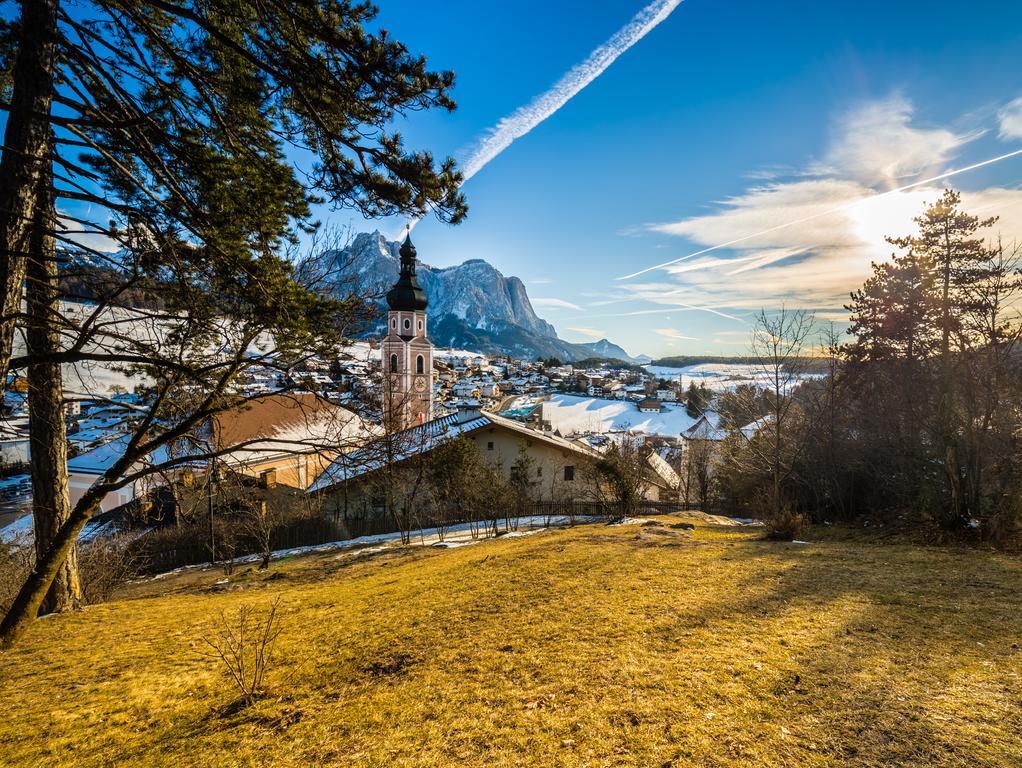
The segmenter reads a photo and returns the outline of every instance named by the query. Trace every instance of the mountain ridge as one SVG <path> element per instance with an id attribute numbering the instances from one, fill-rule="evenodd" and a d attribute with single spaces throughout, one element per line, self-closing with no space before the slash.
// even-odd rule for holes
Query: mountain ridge
<path id="1" fill-rule="evenodd" d="M 430 337 L 439 346 L 458 347 L 480 352 L 506 354 L 519 357 L 556 357 L 569 361 L 598 357 L 637 362 L 620 347 L 606 339 L 588 343 L 574 343 L 560 339 L 553 325 L 536 314 L 523 282 L 517 276 L 505 276 L 483 258 L 472 258 L 460 264 L 440 268 L 418 261 L 417 276 L 429 299 Z M 400 242 L 387 240 L 378 230 L 372 233 L 359 233 L 344 249 L 327 251 L 320 255 L 313 266 L 322 280 L 336 292 L 346 286 L 375 297 L 378 307 L 376 315 L 360 332 L 361 337 L 385 333 L 386 308 L 381 297 L 398 277 Z"/>

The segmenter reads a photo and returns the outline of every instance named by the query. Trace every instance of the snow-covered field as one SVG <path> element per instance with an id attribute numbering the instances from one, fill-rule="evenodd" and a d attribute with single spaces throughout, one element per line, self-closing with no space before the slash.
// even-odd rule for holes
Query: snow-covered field
<path id="1" fill-rule="evenodd" d="M 549 400 L 542 403 L 542 421 L 550 423 L 552 429 L 557 430 L 563 435 L 578 432 L 605 433 L 630 431 L 639 433 L 677 437 L 694 425 L 697 419 L 688 415 L 684 406 L 665 404 L 665 410 L 659 413 L 644 413 L 639 411 L 635 402 L 559 394 L 555 394 Z"/>
<path id="2" fill-rule="evenodd" d="M 663 379 L 680 379 L 683 386 L 687 388 L 692 381 L 714 391 L 721 391 L 733 388 L 741 384 L 751 384 L 765 387 L 770 385 L 770 375 L 760 366 L 752 364 L 732 363 L 708 363 L 677 368 L 651 365 L 644 366 L 651 373 Z M 804 379 L 813 378 L 812 374 L 803 377 Z"/>

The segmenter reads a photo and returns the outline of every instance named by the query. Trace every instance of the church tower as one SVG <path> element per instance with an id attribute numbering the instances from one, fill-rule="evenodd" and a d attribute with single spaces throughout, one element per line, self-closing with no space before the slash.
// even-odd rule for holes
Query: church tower
<path id="1" fill-rule="evenodd" d="M 416 279 L 416 250 L 408 235 L 400 250 L 400 273 L 398 281 L 386 295 L 388 306 L 388 334 L 382 344 L 384 396 L 384 416 L 389 429 L 399 430 L 429 421 L 432 417 L 432 345 L 427 336 L 427 298 Z"/>

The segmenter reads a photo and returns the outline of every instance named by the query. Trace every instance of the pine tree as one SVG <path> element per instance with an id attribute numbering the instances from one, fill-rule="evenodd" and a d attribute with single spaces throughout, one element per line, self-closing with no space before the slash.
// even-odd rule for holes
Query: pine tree
<path id="1" fill-rule="evenodd" d="M 982 448 L 992 429 L 1010 349 L 1017 335 L 1017 325 L 1007 321 L 1005 308 L 1019 288 L 1015 264 L 999 247 L 991 247 L 978 233 L 996 223 L 996 218 L 981 219 L 961 211 L 959 194 L 949 189 L 916 220 L 918 234 L 888 240 L 900 250 L 889 262 L 873 266 L 873 274 L 862 289 L 852 294 L 850 332 L 857 338 L 846 350 L 853 375 L 860 383 L 860 396 L 868 396 L 874 408 L 883 412 L 873 436 L 883 440 L 896 435 L 892 461 L 902 466 L 910 503 L 919 504 L 924 497 L 939 499 L 938 517 L 949 528 L 962 528 L 973 517 L 982 517 Z M 943 491 L 935 494 L 928 486 L 930 466 L 941 468 Z"/>
<path id="2" fill-rule="evenodd" d="M 932 272 L 934 309 L 937 318 L 939 333 L 938 355 L 940 361 L 937 408 L 939 437 L 943 448 L 943 466 L 949 489 L 949 498 L 943 521 L 951 527 L 961 527 L 968 521 L 969 512 L 964 494 L 959 438 L 962 427 L 961 414 L 956 402 L 956 366 L 966 341 L 969 315 L 976 307 L 974 296 L 989 275 L 987 267 L 991 254 L 984 240 L 976 236 L 977 232 L 994 224 L 996 217 L 983 220 L 959 210 L 960 195 L 953 190 L 945 190 L 942 196 L 915 220 L 920 230 L 917 235 L 891 240 L 896 246 L 913 251 Z"/>
<path id="3" fill-rule="evenodd" d="M 0 389 L 10 369 L 29 368 L 33 396 L 32 443 L 51 468 L 34 472 L 38 565 L 2 626 L 3 642 L 11 643 L 38 608 L 58 573 L 73 562 L 74 539 L 107 493 L 116 488 L 116 475 L 99 481 L 70 512 L 59 452 L 63 436 L 60 365 L 102 363 L 150 378 L 149 408 L 115 470 L 124 473 L 144 450 L 152 450 L 190 431 L 199 420 L 236 403 L 230 382 L 254 362 L 284 368 L 335 336 L 349 307 L 318 295 L 293 262 L 300 243 L 317 231 L 313 207 L 324 202 L 372 216 L 433 213 L 455 223 L 467 212 L 452 159 L 437 164 L 429 152 L 407 150 L 392 126 L 396 117 L 425 108 L 453 109 L 451 72 L 436 73 L 385 32 L 366 31 L 376 12 L 371 4 L 341 0 L 78 0 L 19 0 L 20 14 L 0 27 L 0 104 L 6 117 L 0 177 Z M 96 312 L 83 318 L 53 309 L 59 290 L 55 248 L 70 245 L 107 265 L 116 280 L 93 288 L 99 293 Z M 102 313 L 130 291 L 158 284 L 161 320 L 174 328 L 158 341 L 134 337 Z M 36 331 L 26 355 L 11 355 L 16 324 Z M 245 351 L 267 334 L 275 340 L 274 354 L 252 355 Z M 100 251 L 83 244 L 82 236 L 111 240 L 115 251 Z M 47 599 L 55 607 L 74 603 L 70 588 Z M 27 289 L 28 315 L 21 315 L 22 291 Z"/>

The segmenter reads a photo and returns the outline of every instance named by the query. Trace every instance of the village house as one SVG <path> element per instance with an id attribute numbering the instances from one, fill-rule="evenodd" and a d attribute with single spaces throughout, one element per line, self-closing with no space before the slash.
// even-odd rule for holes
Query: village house
<path id="1" fill-rule="evenodd" d="M 415 266 L 416 254 L 409 237 L 401 247 L 401 271 L 397 285 L 388 293 L 390 335 L 384 343 L 385 375 L 389 390 L 383 404 L 383 422 L 392 430 L 354 451 L 339 454 L 308 488 L 309 493 L 322 495 L 324 514 L 342 513 L 347 517 L 354 508 L 363 519 L 387 514 L 384 500 L 389 494 L 380 494 L 379 482 L 393 483 L 394 472 L 409 469 L 414 473 L 431 452 L 456 436 L 468 439 L 485 462 L 509 479 L 513 471 L 521 471 L 520 457 L 526 457 L 533 501 L 571 501 L 591 498 L 592 488 L 584 482 L 582 468 L 599 457 L 600 453 L 584 443 L 572 442 L 554 434 L 535 430 L 515 420 L 465 405 L 483 396 L 498 397 L 502 388 L 493 380 L 466 377 L 451 387 L 452 401 L 463 406 L 457 412 L 440 416 L 432 401 L 432 388 L 424 386 L 424 373 L 431 368 L 432 347 L 427 337 L 427 298 L 418 283 Z M 677 479 L 666 465 L 650 463 L 647 499 L 655 501 L 677 489 Z M 541 386 L 545 378 L 532 373 L 527 386 Z M 412 410 L 403 404 L 414 397 Z M 407 327 L 407 334 L 394 332 Z M 409 376 L 408 365 L 416 366 Z"/>
<path id="2" fill-rule="evenodd" d="M 108 512 L 147 495 L 156 487 L 178 479 L 186 472 L 204 472 L 209 464 L 205 457 L 187 462 L 188 455 L 202 456 L 210 451 L 223 453 L 217 460 L 232 472 L 304 490 L 342 452 L 356 447 L 375 434 L 373 427 L 365 423 L 354 413 L 311 393 L 272 394 L 252 400 L 248 405 L 218 415 L 200 431 L 199 438 L 205 445 L 181 445 L 170 451 L 163 447 L 147 458 L 147 464 L 163 464 L 172 456 L 185 461 L 169 473 L 158 473 L 108 494 L 102 504 L 102 511 Z M 123 454 L 130 435 L 121 434 L 68 460 L 70 500 L 73 506 L 97 479 L 104 475 Z"/>
<path id="3" fill-rule="evenodd" d="M 582 465 L 598 455 L 595 451 L 564 439 L 532 430 L 519 422 L 479 410 L 463 410 L 454 414 L 412 427 L 404 433 L 383 438 L 356 451 L 339 456 L 309 489 L 310 492 L 323 492 L 328 498 L 326 513 L 332 508 L 328 497 L 335 495 L 342 485 L 347 484 L 346 494 L 349 499 L 365 491 L 369 477 L 384 468 L 385 460 L 397 465 L 409 463 L 424 456 L 447 440 L 460 436 L 469 438 L 486 461 L 509 477 L 521 450 L 525 451 L 530 461 L 537 501 L 572 500 L 585 496 L 580 470 Z M 372 501 L 367 497 L 361 500 L 368 504 Z M 390 441 L 386 448 L 382 441 Z"/>
<path id="4" fill-rule="evenodd" d="M 496 398 L 500 397 L 501 393 L 500 385 L 495 382 L 482 382 L 479 386 L 479 393 L 481 397 L 490 398 Z"/>

